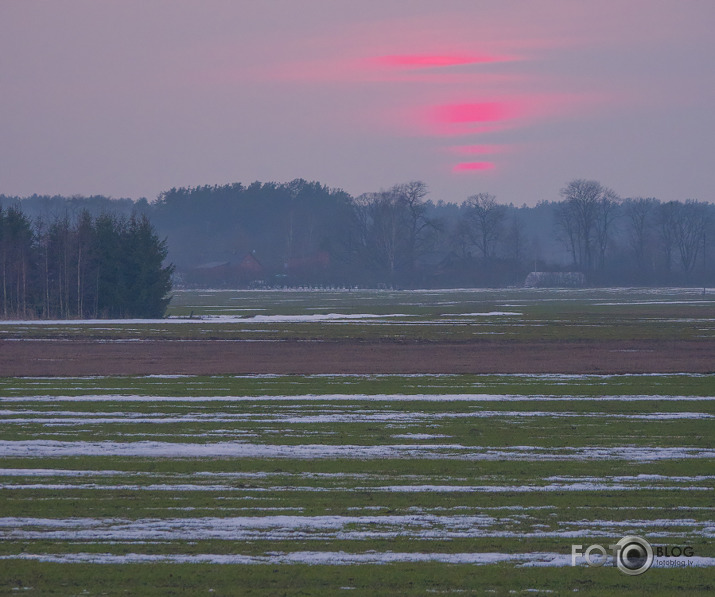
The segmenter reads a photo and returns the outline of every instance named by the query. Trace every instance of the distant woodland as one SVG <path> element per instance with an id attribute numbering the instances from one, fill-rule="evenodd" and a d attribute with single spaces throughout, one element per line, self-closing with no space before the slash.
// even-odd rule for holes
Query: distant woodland
<path id="1" fill-rule="evenodd" d="M 0 196 L 4 211 L 2 237 L 3 283 L 18 285 L 17 256 L 12 252 L 6 227 L 22 213 L 29 223 L 24 229 L 35 258 L 34 273 L 41 294 L 32 301 L 39 315 L 128 315 L 164 311 L 158 296 L 167 290 L 166 278 L 172 266 L 174 284 L 189 287 L 243 287 L 346 286 L 411 288 L 420 287 L 466 287 L 522 285 L 529 272 L 582 272 L 586 285 L 713 285 L 715 281 L 715 205 L 694 200 L 662 201 L 655 198 L 623 198 L 595 180 L 573 180 L 565 185 L 558 198 L 531 206 L 505 205 L 488 193 L 475 194 L 458 203 L 431 200 L 426 184 L 415 181 L 354 197 L 343 191 L 300 179 L 285 183 L 261 183 L 175 188 L 162 193 L 156 201 L 83 197 L 34 196 L 24 198 Z M 130 247 L 141 227 L 154 259 L 146 271 L 162 272 L 156 287 L 148 291 L 146 312 L 133 302 L 135 280 L 127 273 L 143 265 Z M 78 264 L 85 236 L 96 240 L 113 226 L 116 235 L 115 274 L 99 256 L 104 249 L 92 248 L 94 261 Z M 75 242 L 68 254 L 49 246 L 64 242 Z M 105 290 L 110 282 L 119 284 L 114 303 Z M 18 309 L 17 299 L 4 298 L 10 309 Z M 68 262 L 45 262 L 58 259 L 65 254 Z"/>

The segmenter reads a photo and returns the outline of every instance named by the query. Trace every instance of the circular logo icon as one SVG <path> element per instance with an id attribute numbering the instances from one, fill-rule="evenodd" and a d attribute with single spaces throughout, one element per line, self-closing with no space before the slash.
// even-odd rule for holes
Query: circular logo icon
<path id="1" fill-rule="evenodd" d="M 645 539 L 637 536 L 626 536 L 616 543 L 617 550 L 616 561 L 617 567 L 624 573 L 630 575 L 639 575 L 647 571 L 652 566 L 654 555 L 652 547 Z"/>

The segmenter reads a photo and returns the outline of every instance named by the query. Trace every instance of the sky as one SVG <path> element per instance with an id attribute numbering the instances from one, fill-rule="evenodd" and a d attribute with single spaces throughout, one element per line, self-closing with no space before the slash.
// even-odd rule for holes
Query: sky
<path id="1" fill-rule="evenodd" d="M 715 1 L 707 0 L 219 0 L 0 0 L 0 194 L 25 196 L 33 194 L 93 195 L 152 199 L 173 187 L 306 178 L 359 195 L 417 179 L 427 183 L 432 201 L 463 202 L 468 196 L 487 191 L 503 203 L 535 205 L 540 200 L 558 200 L 560 189 L 577 177 L 596 180 L 625 197 L 715 201 L 715 34 Z"/>

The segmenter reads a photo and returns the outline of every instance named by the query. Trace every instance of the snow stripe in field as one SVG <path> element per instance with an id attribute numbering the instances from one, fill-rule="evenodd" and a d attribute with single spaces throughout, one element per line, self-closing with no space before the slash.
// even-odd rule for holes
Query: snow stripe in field
<path id="1" fill-rule="evenodd" d="M 450 553 L 378 552 L 349 553 L 344 551 L 302 551 L 298 552 L 273 552 L 269 555 L 255 556 L 236 554 L 143 554 L 133 553 L 123 554 L 101 553 L 33 554 L 1 555 L 0 560 L 30 560 L 57 563 L 131 564 L 135 563 L 218 564 L 297 564 L 320 565 L 348 565 L 433 562 L 454 564 L 487 565 L 501 563 L 512 563 L 518 566 L 563 567 L 571 565 L 571 554 L 551 552 L 521 553 Z M 715 558 L 698 556 L 672 558 L 655 558 L 653 568 L 670 567 L 715 567 Z M 576 564 L 585 565 L 581 560 Z"/>
<path id="2" fill-rule="evenodd" d="M 598 396 L 564 395 L 480 394 L 316 394 L 292 395 L 226 396 L 172 396 L 109 394 L 69 396 L 32 395 L 9 397 L 0 397 L 0 403 L 25 402 L 172 402 L 180 403 L 211 402 L 337 402 L 343 401 L 364 402 L 374 401 L 383 402 L 530 402 L 544 401 L 565 402 L 630 402 L 653 401 L 665 402 L 680 401 L 715 401 L 715 396 L 631 395 Z"/>
<path id="3" fill-rule="evenodd" d="M 193 317 L 170 317 L 162 319 L 89 319 L 81 320 L 77 319 L 63 320 L 8 320 L 2 321 L 1 326 L 105 326 L 148 325 L 226 323 L 270 323 L 325 322 L 336 322 L 360 320 L 399 318 L 412 318 L 417 316 L 406 314 L 380 314 L 358 313 L 346 314 L 334 313 L 326 314 L 276 315 L 257 315 L 246 317 L 234 315 L 205 315 Z"/>
<path id="4" fill-rule="evenodd" d="M 110 424 L 124 424 L 229 423 L 242 422 L 261 423 L 308 424 L 379 422 L 420 422 L 428 420 L 470 418 L 494 418 L 498 417 L 519 418 L 593 418 L 635 420 L 690 420 L 713 419 L 715 415 L 699 412 L 660 412 L 637 414 L 586 412 L 538 411 L 508 411 L 480 410 L 467 413 L 438 413 L 362 410 L 358 413 L 333 407 L 330 413 L 320 414 L 292 412 L 284 413 L 245 412 L 239 413 L 224 412 L 181 414 L 167 412 L 154 414 L 127 412 L 118 413 L 63 411 L 46 412 L 0 409 L 0 423 L 5 424 L 35 424 L 47 426 L 72 426 Z M 442 434 L 405 433 L 392 436 L 396 438 L 422 440 L 450 437 Z M 252 433 L 248 431 L 231 430 L 231 434 Z"/>
<path id="5" fill-rule="evenodd" d="M 95 442 L 40 440 L 0 440 L 0 456 L 44 458 L 67 456 L 129 456 L 175 458 L 198 457 L 285 458 L 303 459 L 330 458 L 358 459 L 411 458 L 433 459 L 554 461 L 559 460 L 614 460 L 647 461 L 715 458 L 715 449 L 704 449 L 680 447 L 600 446 L 548 448 L 536 446 L 494 447 L 467 446 L 452 444 L 342 445 L 308 444 L 293 445 L 244 443 L 240 442 L 182 443 L 148 441 L 126 442 L 104 441 Z"/>
<path id="6" fill-rule="evenodd" d="M 198 563 L 225 564 L 285 564 L 340 565 L 378 564 L 422 562 L 437 562 L 455 564 L 489 565 L 501 562 L 523 564 L 529 563 L 547 566 L 565 566 L 570 564 L 570 556 L 554 553 L 509 554 L 503 553 L 438 553 L 378 552 L 350 553 L 342 551 L 301 551 L 299 552 L 274 552 L 269 555 L 255 556 L 236 554 L 170 554 L 162 555 L 133 553 L 125 554 L 98 553 L 38 554 L 22 554 L 7 556 L 0 556 L 0 560 L 22 559 L 58 563 L 91 563 L 114 564 L 147 563 Z"/>
<path id="7" fill-rule="evenodd" d="M 332 492 L 349 491 L 404 493 L 516 493 L 551 492 L 641 491 L 645 490 L 662 491 L 713 491 L 712 487 L 673 485 L 652 485 L 613 483 L 582 482 L 580 483 L 553 483 L 545 485 L 398 485 L 358 486 L 360 487 L 338 486 L 323 487 L 294 485 L 288 486 L 246 487 L 228 485 L 176 483 L 157 483 L 144 485 L 130 484 L 106 484 L 88 483 L 72 484 L 50 483 L 0 483 L 0 489 L 68 491 L 83 490 L 110 491 L 153 491 L 184 492 L 191 491 L 252 493 L 261 492 Z"/>
<path id="8" fill-rule="evenodd" d="M 355 541 L 402 538 L 428 540 L 439 540 L 463 538 L 566 538 L 602 535 L 646 534 L 657 538 L 696 536 L 700 538 L 715 537 L 715 529 L 710 522 L 691 519 L 666 519 L 613 521 L 609 520 L 561 520 L 546 528 L 540 519 L 519 515 L 510 516 L 409 514 L 405 515 L 346 516 L 334 515 L 315 516 L 279 515 L 228 517 L 122 519 L 118 518 L 71 518 L 59 519 L 22 517 L 0 518 L 0 540 L 92 541 L 99 543 L 114 542 L 131 543 L 139 541 L 188 541 L 211 540 L 248 541 L 258 539 L 265 541 L 284 541 L 288 540 Z"/>
<path id="9" fill-rule="evenodd" d="M 461 313 L 457 313 L 443 314 L 442 317 L 479 317 L 502 316 L 519 316 L 524 315 L 519 312 L 497 311 L 491 311 L 489 312 L 481 312 Z"/>

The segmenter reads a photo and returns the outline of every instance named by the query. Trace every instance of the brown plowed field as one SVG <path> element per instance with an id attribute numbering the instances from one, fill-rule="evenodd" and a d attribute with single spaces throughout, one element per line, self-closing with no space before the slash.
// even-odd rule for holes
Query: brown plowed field
<path id="1" fill-rule="evenodd" d="M 101 375 L 188 374 L 198 375 L 232 374 L 449 373 L 663 373 L 674 372 L 715 373 L 715 341 L 589 341 L 563 342 L 490 341 L 462 343 L 413 343 L 349 341 L 220 341 L 160 340 L 117 341 L 77 340 L 0 340 L 0 376 L 78 376 Z"/>

